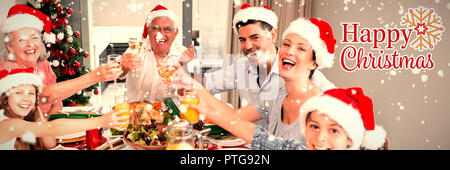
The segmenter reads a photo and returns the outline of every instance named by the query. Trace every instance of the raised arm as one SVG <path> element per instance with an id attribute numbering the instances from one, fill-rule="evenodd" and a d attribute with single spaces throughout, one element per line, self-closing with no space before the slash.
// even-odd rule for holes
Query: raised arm
<path id="1" fill-rule="evenodd" d="M 87 119 L 59 119 L 48 122 L 31 122 L 25 121 L 21 119 L 10 119 L 4 120 L 0 122 L 0 135 L 0 143 L 4 143 L 16 137 L 20 137 L 26 133 L 31 133 L 36 137 L 55 136 L 59 136 L 73 133 L 81 131 L 103 127 L 114 128 L 118 130 L 124 130 L 123 126 L 127 125 L 128 123 L 129 116 L 119 116 L 120 113 L 126 112 L 126 110 L 122 110 L 120 111 L 112 112 L 104 115 L 100 117 Z"/>
<path id="2" fill-rule="evenodd" d="M 69 97 L 78 92 L 96 83 L 100 82 L 113 80 L 118 78 L 122 72 L 118 64 L 114 63 L 111 63 L 102 65 L 93 71 L 86 74 L 77 78 L 57 83 L 44 87 L 43 91 L 41 96 L 48 98 L 46 101 L 39 101 L 42 102 L 48 102 L 53 103 L 57 102 Z"/>

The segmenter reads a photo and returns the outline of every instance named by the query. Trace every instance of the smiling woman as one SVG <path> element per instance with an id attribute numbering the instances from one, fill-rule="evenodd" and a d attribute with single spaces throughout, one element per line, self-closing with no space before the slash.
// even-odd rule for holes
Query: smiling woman
<path id="1" fill-rule="evenodd" d="M 19 66 L 36 66 L 38 61 L 40 62 L 46 60 L 46 52 L 42 42 L 41 36 L 39 30 L 32 28 L 27 27 L 23 28 L 17 30 L 10 33 L 5 36 L 8 41 L 5 41 L 7 49 L 12 53 L 14 57 L 9 57 L 10 61 L 16 61 Z"/>
<path id="2" fill-rule="evenodd" d="M 103 65 L 93 71 L 73 79 L 56 83 L 56 76 L 47 58 L 51 54 L 47 54 L 45 44 L 52 45 L 55 41 L 55 36 L 51 31 L 52 22 L 50 18 L 41 12 L 25 5 L 18 4 L 11 7 L 6 18 L 1 25 L 1 32 L 4 36 L 4 42 L 8 52 L 7 56 L 1 56 L 0 68 L 4 69 L 25 68 L 33 67 L 35 72 L 39 74 L 43 82 L 44 86 L 42 93 L 43 100 L 38 101 L 40 107 L 46 118 L 52 114 L 57 113 L 58 110 L 62 108 L 62 100 L 69 97 L 78 92 L 98 82 L 112 80 L 117 78 L 122 73 L 117 64 L 109 64 Z M 66 64 L 65 69 L 69 68 L 69 60 Z M 60 53 L 64 53 L 61 49 Z M 45 33 L 41 34 L 42 30 Z"/>

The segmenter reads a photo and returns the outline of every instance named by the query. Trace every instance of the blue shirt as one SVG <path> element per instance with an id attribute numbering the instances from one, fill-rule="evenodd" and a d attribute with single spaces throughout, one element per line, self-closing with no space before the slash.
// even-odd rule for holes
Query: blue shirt
<path id="1" fill-rule="evenodd" d="M 273 136 L 275 135 L 270 135 L 268 131 L 263 128 L 259 126 L 258 125 L 255 129 L 251 149 L 254 150 L 307 150 L 306 145 L 304 141 L 300 141 L 291 139 L 286 139 L 278 137 Z"/>
<path id="2" fill-rule="evenodd" d="M 268 75 L 265 78 L 266 68 L 259 68 L 259 73 L 257 67 L 251 65 L 246 57 L 239 58 L 236 62 L 224 69 L 219 70 L 215 72 L 204 74 L 205 81 L 205 86 L 212 94 L 224 92 L 231 90 L 237 89 L 240 99 L 246 103 L 257 105 L 266 106 L 262 103 L 275 100 L 278 94 L 280 87 L 284 87 L 284 80 L 279 76 L 278 61 L 278 56 L 275 56 L 271 69 Z M 257 123 L 265 128 L 268 128 L 268 115 L 269 107 L 264 108 L 258 108 L 258 113 L 260 113 L 262 120 Z"/>

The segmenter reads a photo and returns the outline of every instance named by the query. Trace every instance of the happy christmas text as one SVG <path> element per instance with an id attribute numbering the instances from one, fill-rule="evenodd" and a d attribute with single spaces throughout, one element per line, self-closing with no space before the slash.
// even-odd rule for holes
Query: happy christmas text
<path id="1" fill-rule="evenodd" d="M 403 51 L 407 49 L 411 40 L 411 36 L 414 31 L 413 29 L 403 28 L 361 28 L 360 22 L 341 22 L 342 34 L 342 39 L 340 42 L 347 45 L 343 48 L 340 54 L 340 64 L 342 69 L 348 72 L 352 72 L 358 70 L 370 70 L 368 69 L 377 70 L 404 69 L 433 69 L 435 65 L 430 52 L 425 55 L 414 56 L 402 55 L 396 46 Z M 362 47 L 356 47 L 357 44 L 361 45 L 364 44 L 370 44 L 370 51 L 366 53 L 365 49 Z M 377 49 L 380 54 L 373 54 Z M 392 52 L 387 52 L 387 50 L 392 50 Z"/>

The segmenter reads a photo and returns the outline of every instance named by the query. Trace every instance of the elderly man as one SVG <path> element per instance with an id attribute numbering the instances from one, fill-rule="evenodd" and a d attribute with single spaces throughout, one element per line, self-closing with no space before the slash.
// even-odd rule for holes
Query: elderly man
<path id="1" fill-rule="evenodd" d="M 143 37 L 144 41 L 139 53 L 140 54 L 127 53 L 123 54 L 121 65 L 124 72 L 121 77 L 126 76 L 126 86 L 127 90 L 126 94 L 130 102 L 146 100 L 151 101 L 162 101 L 166 97 L 167 89 L 161 78 L 154 78 L 159 76 L 157 66 L 161 58 L 174 55 L 179 56 L 181 55 L 180 62 L 185 62 L 193 58 L 194 53 L 192 46 L 187 49 L 174 41 L 178 34 L 178 21 L 176 15 L 163 6 L 158 5 L 149 13 L 145 23 Z"/>

